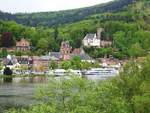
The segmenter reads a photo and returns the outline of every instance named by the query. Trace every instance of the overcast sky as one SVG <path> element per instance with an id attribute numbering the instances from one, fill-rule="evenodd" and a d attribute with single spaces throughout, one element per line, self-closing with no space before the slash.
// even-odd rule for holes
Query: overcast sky
<path id="1" fill-rule="evenodd" d="M 103 3 L 110 1 L 113 1 L 111 0 L 0 0 L 0 9 L 1 11 L 14 13 L 19 12 L 37 12 L 50 11 L 54 11 L 70 9 L 79 8 L 83 7 L 90 6 L 98 4 Z"/>

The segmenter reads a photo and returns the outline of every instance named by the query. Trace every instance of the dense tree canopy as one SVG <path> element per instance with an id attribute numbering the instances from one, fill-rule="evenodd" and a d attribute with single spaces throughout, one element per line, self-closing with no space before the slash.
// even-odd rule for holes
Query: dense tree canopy
<path id="1" fill-rule="evenodd" d="M 116 12 L 122 10 L 124 7 L 125 6 L 132 3 L 134 1 L 132 0 L 115 0 L 115 1 L 107 3 L 102 5 L 98 5 L 90 7 L 83 8 L 71 10 L 62 11 L 50 12 L 33 13 L 27 14 L 28 13 L 12 14 L 0 12 L 0 19 L 7 20 L 13 20 L 21 24 L 29 26 L 56 26 L 68 23 L 76 22 L 82 20 L 83 20 L 89 16 L 93 14 L 108 12 Z"/>
<path id="2" fill-rule="evenodd" d="M 32 43 L 33 49 L 32 53 L 39 54 L 43 54 L 47 51 L 59 51 L 60 45 L 63 40 L 68 40 L 73 48 L 78 48 L 82 46 L 82 40 L 87 33 L 96 33 L 96 29 L 100 27 L 104 28 L 104 31 L 102 33 L 102 39 L 111 40 L 113 41 L 112 50 L 109 48 L 105 48 L 90 50 L 85 49 L 93 58 L 102 57 L 106 55 L 110 55 L 110 54 L 117 58 L 121 59 L 125 57 L 136 57 L 144 55 L 149 53 L 150 47 L 150 24 L 149 9 L 149 4 L 150 4 L 148 0 L 139 0 L 123 8 L 123 10 L 115 12 L 99 13 L 94 14 L 94 13 L 90 14 L 87 18 L 81 21 L 63 24 L 53 27 L 45 27 L 39 24 L 38 22 L 39 26 L 33 27 L 29 27 L 18 24 L 12 21 L 0 21 L 0 27 L 1 37 L 3 37 L 2 34 L 11 33 L 13 38 L 13 40 L 19 40 L 23 37 L 30 39 Z M 131 54 L 131 51 L 137 47 L 138 44 L 138 51 L 139 53 L 135 55 L 136 54 Z M 27 14 L 29 18 L 30 17 L 29 15 Z M 130 0 L 129 1 L 126 2 L 130 2 Z M 125 0 L 121 1 L 122 2 Z M 35 15 L 37 14 L 32 14 Z M 115 52 L 114 50 L 115 47 Z"/>
<path id="3" fill-rule="evenodd" d="M 9 32 L 5 32 L 4 34 L 3 32 L 0 38 L 0 43 L 1 45 L 0 46 L 3 47 L 11 47 L 15 45 L 15 41 L 14 41 L 12 33 Z"/>
<path id="4" fill-rule="evenodd" d="M 105 29 L 102 34 L 103 39 L 112 40 L 113 42 L 112 47 L 106 48 L 84 48 L 86 52 L 90 54 L 94 58 L 102 57 L 112 55 L 117 58 L 122 59 L 127 57 L 131 57 L 132 61 L 127 64 L 121 72 L 119 76 L 105 81 L 96 82 L 81 78 L 71 77 L 71 79 L 62 78 L 59 80 L 54 79 L 50 80 L 49 85 L 38 90 L 36 98 L 40 101 L 38 105 L 30 106 L 28 109 L 24 108 L 13 110 L 8 111 L 8 113 L 38 113 L 36 112 L 45 113 L 150 113 L 150 88 L 149 90 L 150 82 L 150 75 L 149 77 L 150 69 L 150 56 L 145 60 L 138 62 L 135 58 L 142 56 L 146 56 L 150 51 L 150 18 L 149 14 L 150 6 L 150 0 L 137 0 L 133 4 L 125 7 L 121 11 L 117 12 L 97 13 L 91 13 L 95 15 L 83 16 L 84 20 L 80 19 L 78 15 L 82 15 L 83 14 L 75 11 L 76 17 L 68 15 L 71 17 L 67 19 L 71 20 L 73 18 L 73 23 L 68 23 L 71 22 L 63 18 L 68 17 L 66 13 L 62 16 L 58 15 L 52 19 L 51 23 L 47 23 L 43 18 L 44 22 L 33 21 L 36 15 L 42 15 L 40 14 L 27 14 L 23 20 L 23 24 L 37 26 L 35 27 L 29 27 L 21 25 L 11 21 L 9 22 L 4 21 L 0 21 L 0 26 L 1 40 L 5 33 L 11 33 L 10 38 L 16 40 L 20 40 L 23 36 L 31 40 L 33 48 L 33 53 L 43 54 L 47 51 L 59 51 L 61 41 L 68 40 L 73 48 L 79 47 L 81 46 L 81 42 L 84 37 L 86 33 L 95 33 L 98 27 L 102 27 Z M 87 62 L 83 62 L 77 57 L 69 61 L 63 61 L 60 65 L 62 68 L 67 69 L 71 68 L 76 69 L 88 69 L 91 65 Z M 54 27 L 44 27 L 41 25 L 54 25 L 57 21 L 59 25 Z M 118 10 L 120 6 L 112 5 L 108 6 L 103 9 L 111 9 L 118 6 Z M 57 68 L 56 64 L 52 61 L 50 65 L 51 69 Z M 130 0 L 116 0 L 123 2 L 130 2 Z M 74 22 L 74 20 L 83 20 L 79 21 Z M 12 17 L 16 19 L 15 15 Z M 97 10 L 94 6 L 93 9 Z M 54 19 L 58 16 L 57 20 Z M 8 13 L 7 15 L 10 19 L 10 18 Z M 18 15 L 22 16 L 23 14 Z"/>

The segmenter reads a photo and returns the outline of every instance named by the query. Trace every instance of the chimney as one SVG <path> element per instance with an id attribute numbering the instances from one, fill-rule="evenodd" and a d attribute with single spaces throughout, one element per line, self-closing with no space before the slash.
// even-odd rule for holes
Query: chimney
<path id="1" fill-rule="evenodd" d="M 97 28 L 97 38 L 100 39 L 101 38 L 101 34 L 103 30 L 103 28 Z"/>

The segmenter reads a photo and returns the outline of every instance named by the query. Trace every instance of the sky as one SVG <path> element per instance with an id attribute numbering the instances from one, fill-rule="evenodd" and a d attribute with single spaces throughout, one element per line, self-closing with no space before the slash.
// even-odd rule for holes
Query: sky
<path id="1" fill-rule="evenodd" d="M 39 12 L 52 11 L 56 11 L 70 9 L 80 8 L 94 5 L 107 2 L 111 1 L 113 0 L 0 0 L 0 10 L 6 12 L 13 13 L 24 12 L 22 13 L 29 12 L 27 13 L 34 12 Z"/>

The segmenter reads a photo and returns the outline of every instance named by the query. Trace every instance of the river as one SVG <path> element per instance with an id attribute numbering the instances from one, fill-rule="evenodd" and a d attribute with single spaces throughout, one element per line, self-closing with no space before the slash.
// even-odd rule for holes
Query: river
<path id="1" fill-rule="evenodd" d="M 0 113 L 2 113 L 9 108 L 14 107 L 28 106 L 33 104 L 36 103 L 36 99 L 35 101 L 34 96 L 38 86 L 42 85 L 46 85 L 47 81 L 48 81 L 46 77 L 42 77 L 38 76 L 39 77 L 28 77 L 20 78 L 22 77 L 18 78 L 20 77 L 12 78 L 0 78 Z"/>
<path id="2" fill-rule="evenodd" d="M 47 85 L 49 77 L 36 76 L 34 77 L 24 77 L 6 78 L 0 78 L 0 113 L 2 113 L 10 108 L 15 107 L 19 107 L 23 106 L 23 107 L 32 105 L 36 103 L 37 101 L 34 99 L 36 90 L 37 90 L 37 87 L 40 87 L 42 85 Z M 93 80 L 97 80 L 102 79 L 100 80 L 107 79 L 99 76 L 89 76 L 86 78 Z"/>

